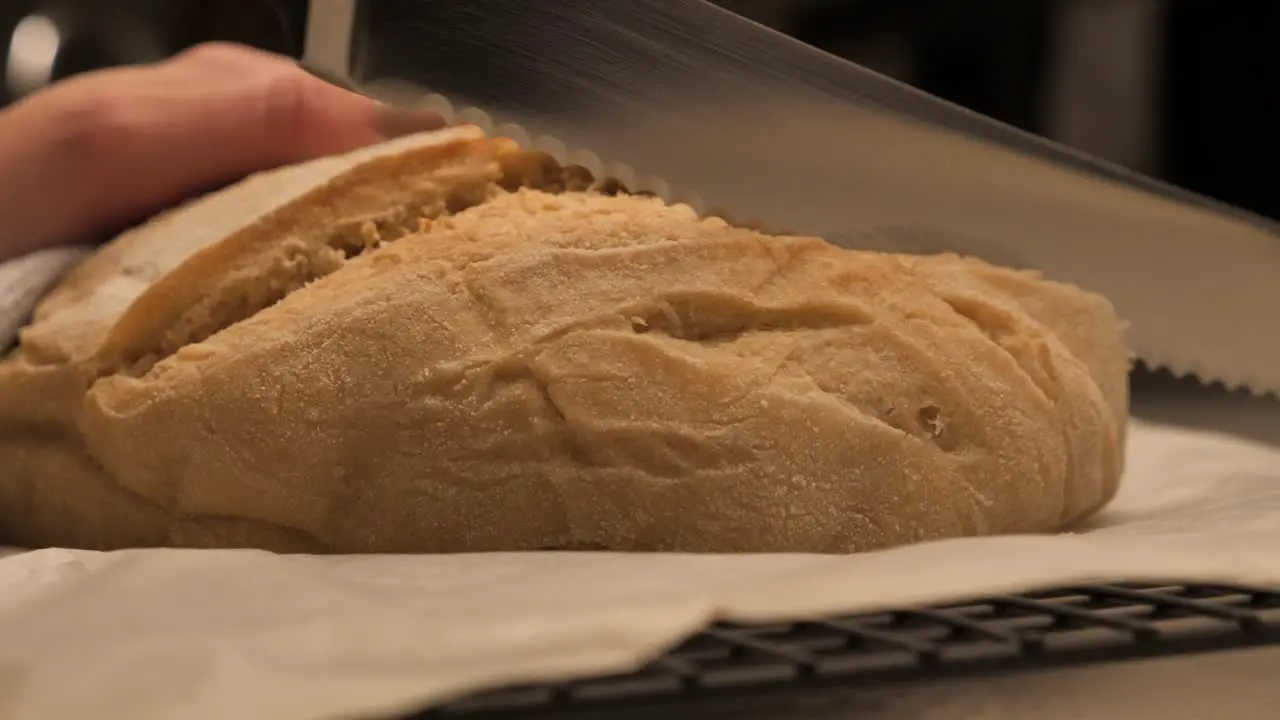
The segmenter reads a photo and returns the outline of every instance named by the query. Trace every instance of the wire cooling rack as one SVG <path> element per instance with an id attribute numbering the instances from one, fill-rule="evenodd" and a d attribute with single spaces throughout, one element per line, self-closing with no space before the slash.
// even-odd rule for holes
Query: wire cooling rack
<path id="1" fill-rule="evenodd" d="M 414 720 L 481 719 L 540 717 L 588 717 L 623 707 L 678 707 L 689 702 L 750 693 L 778 694 L 827 687 L 986 674 L 1068 665 L 1280 644 L 1280 590 L 1228 585 L 1115 585 L 1071 587 L 1019 595 L 999 595 L 959 604 L 768 625 L 717 624 L 696 635 L 637 673 L 499 690 L 419 713 Z"/>

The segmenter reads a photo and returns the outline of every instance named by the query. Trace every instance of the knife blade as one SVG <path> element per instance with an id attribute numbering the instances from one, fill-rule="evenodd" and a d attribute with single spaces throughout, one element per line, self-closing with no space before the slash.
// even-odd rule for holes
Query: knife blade
<path id="1" fill-rule="evenodd" d="M 1107 295 L 1128 323 L 1132 347 L 1144 364 L 1259 393 L 1280 394 L 1280 336 L 1272 315 L 1280 292 L 1280 224 L 1107 163 L 945 102 L 700 0 L 552 0 L 517 4 L 502 0 L 313 0 L 304 61 L 389 102 L 436 102 L 445 110 L 559 155 L 580 148 L 614 162 L 618 173 L 636 173 L 645 189 L 738 220 L 753 220 L 774 231 L 816 235 L 845 247 L 914 253 L 959 252 L 1009 266 L 1029 268 Z"/>

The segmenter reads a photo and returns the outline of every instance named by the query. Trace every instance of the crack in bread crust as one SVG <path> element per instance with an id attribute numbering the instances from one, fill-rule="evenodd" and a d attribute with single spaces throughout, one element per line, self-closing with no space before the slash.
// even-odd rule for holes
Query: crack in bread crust
<path id="1" fill-rule="evenodd" d="M 188 259 L 145 292 L 117 323 L 100 355 L 99 375 L 121 372 L 138 377 L 160 360 L 251 317 L 312 282 L 339 270 L 348 260 L 410 234 L 427 231 L 434 222 L 490 201 L 495 195 L 525 187 L 552 192 L 579 192 L 626 193 L 626 189 L 613 181 L 595 179 L 585 167 L 559 165 L 547 153 L 518 150 L 504 143 L 470 143 L 435 146 L 429 179 L 405 189 L 402 182 L 386 197 L 366 187 L 352 194 L 350 190 L 362 180 L 343 176 L 303 198 L 301 204 L 337 204 L 336 209 L 266 236 L 265 242 L 235 236 Z M 205 285 L 203 296 L 187 296 L 185 308 L 175 301 L 175 288 Z M 167 327 L 157 322 L 151 314 L 156 304 L 166 304 Z M 268 216 L 265 224 L 284 222 Z M 147 321 L 139 322 L 136 316 L 146 313 Z"/>

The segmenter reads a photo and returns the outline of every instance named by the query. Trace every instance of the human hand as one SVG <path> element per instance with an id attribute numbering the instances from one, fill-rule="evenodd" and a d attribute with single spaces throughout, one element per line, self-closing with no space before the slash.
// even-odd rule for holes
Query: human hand
<path id="1" fill-rule="evenodd" d="M 94 240 L 185 199 L 260 170 L 345 151 L 402 134 L 441 127 L 445 122 L 435 113 L 396 110 L 327 83 L 305 72 L 289 59 L 234 45 L 207 43 L 156 65 L 115 68 L 72 77 L 0 111 L 0 261 L 52 245 Z"/>

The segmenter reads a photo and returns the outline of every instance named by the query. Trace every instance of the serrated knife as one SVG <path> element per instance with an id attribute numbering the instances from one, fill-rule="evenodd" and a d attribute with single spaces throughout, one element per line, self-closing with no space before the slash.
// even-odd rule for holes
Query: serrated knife
<path id="1" fill-rule="evenodd" d="M 1090 157 L 937 99 L 700 0 L 467 0 L 311 0 L 304 62 L 389 102 L 443 102 L 451 113 L 561 154 L 586 148 L 608 161 L 625 163 L 651 191 L 741 220 L 757 220 L 770 230 L 819 235 L 839 245 L 905 252 L 958 252 L 1030 269 L 1106 294 L 1129 323 L 1132 346 L 1146 364 L 1261 393 L 1280 393 L 1280 332 L 1274 315 L 1280 298 L 1280 225 Z"/>

